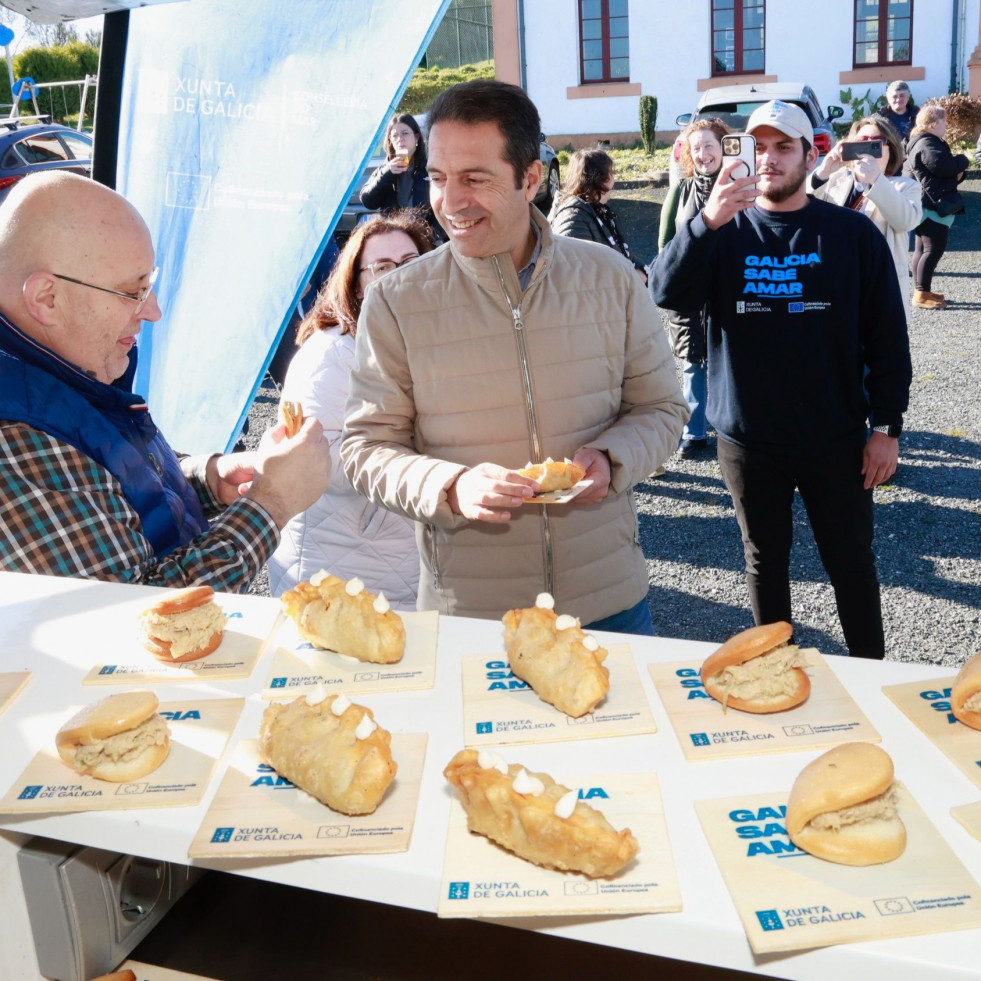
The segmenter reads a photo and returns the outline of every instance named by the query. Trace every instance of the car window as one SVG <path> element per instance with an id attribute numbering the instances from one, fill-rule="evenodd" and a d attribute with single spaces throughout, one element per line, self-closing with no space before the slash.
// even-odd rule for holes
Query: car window
<path id="1" fill-rule="evenodd" d="M 744 130 L 753 111 L 763 104 L 766 100 L 749 102 L 737 102 L 719 103 L 704 107 L 698 111 L 695 118 L 719 118 L 734 131 L 740 131 Z M 810 107 L 796 100 L 790 100 L 806 112 L 810 119 L 814 122 L 813 111 L 809 111 Z"/>
<path id="2" fill-rule="evenodd" d="M 34 135 L 18 142 L 15 147 L 18 154 L 27 164 L 42 163 L 54 161 L 64 161 L 70 159 L 65 148 L 54 133 Z"/>
<path id="3" fill-rule="evenodd" d="M 82 137 L 76 136 L 69 133 L 62 133 L 61 138 L 67 146 L 73 157 L 79 160 L 91 160 L 92 152 L 92 144 L 87 140 Z"/>
<path id="4" fill-rule="evenodd" d="M 24 162 L 16 151 L 15 147 L 12 144 L 4 153 L 2 159 L 0 159 L 0 168 L 5 169 L 14 169 L 23 166 Z"/>

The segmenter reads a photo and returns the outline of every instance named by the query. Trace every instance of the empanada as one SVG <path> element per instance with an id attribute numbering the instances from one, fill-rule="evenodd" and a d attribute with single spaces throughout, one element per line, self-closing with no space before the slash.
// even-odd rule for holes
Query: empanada
<path id="1" fill-rule="evenodd" d="M 577 798 L 577 792 L 557 783 L 544 773 L 529 774 L 519 765 L 508 766 L 494 753 L 465 749 L 456 754 L 444 771 L 444 776 L 460 793 L 470 830 L 486 836 L 527 861 L 565 871 L 579 871 L 590 877 L 612 876 L 637 856 L 639 845 L 628 828 L 618 832 L 601 813 Z"/>
<path id="2" fill-rule="evenodd" d="M 401 617 L 391 609 L 383 593 L 377 596 L 365 590 L 363 582 L 357 578 L 346 581 L 322 571 L 308 581 L 301 581 L 294 588 L 283 593 L 281 600 L 284 610 L 296 623 L 301 636 L 318 647 L 327 649 L 368 662 L 389 664 L 399 661 L 405 652 L 405 631 Z"/>
<path id="3" fill-rule="evenodd" d="M 264 761 L 283 777 L 334 810 L 350 815 L 370 813 L 376 809 L 398 769 L 392 756 L 390 732 L 376 725 L 371 709 L 352 703 L 343 695 L 329 696 L 321 693 L 298 697 L 290 703 L 271 703 L 264 712 L 259 733 L 259 749 Z"/>
<path id="4" fill-rule="evenodd" d="M 602 665 L 608 654 L 593 637 L 582 631 L 576 618 L 568 615 L 557 616 L 550 607 L 553 602 L 550 595 L 542 593 L 533 608 L 509 610 L 502 619 L 505 629 L 505 643 L 512 672 L 515 676 L 529 684 L 539 696 L 569 716 L 579 717 L 593 711 L 609 690 L 609 671 Z"/>
<path id="5" fill-rule="evenodd" d="M 586 473 L 585 469 L 568 459 L 560 462 L 548 458 L 542 463 L 536 465 L 529 462 L 527 466 L 517 471 L 523 476 L 529 477 L 537 481 L 542 493 L 554 491 L 569 489 L 582 480 Z"/>
<path id="6" fill-rule="evenodd" d="M 287 400 L 282 400 L 279 406 L 279 418 L 281 423 L 285 426 L 287 438 L 291 438 L 297 434 L 302 427 L 304 420 L 302 408 L 299 402 Z"/>

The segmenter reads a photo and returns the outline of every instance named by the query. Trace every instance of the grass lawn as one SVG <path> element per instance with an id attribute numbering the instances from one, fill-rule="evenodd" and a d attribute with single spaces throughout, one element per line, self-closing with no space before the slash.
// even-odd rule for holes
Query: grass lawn
<path id="1" fill-rule="evenodd" d="M 607 151 L 614 161 L 616 178 L 621 181 L 650 179 L 656 171 L 667 171 L 672 146 L 659 143 L 653 155 L 648 155 L 639 142 L 635 147 L 611 147 Z M 561 149 L 558 153 L 562 173 L 565 173 L 571 151 Z"/>

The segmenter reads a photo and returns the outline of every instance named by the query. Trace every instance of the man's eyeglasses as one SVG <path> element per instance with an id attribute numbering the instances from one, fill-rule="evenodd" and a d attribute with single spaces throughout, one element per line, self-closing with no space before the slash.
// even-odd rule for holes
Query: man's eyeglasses
<path id="1" fill-rule="evenodd" d="M 374 262 L 359 268 L 359 272 L 365 272 L 370 273 L 372 279 L 376 279 L 386 274 L 419 257 L 419 253 L 414 253 L 404 257 L 399 261 L 387 259 Z"/>
<path id="2" fill-rule="evenodd" d="M 149 276 L 148 284 L 135 293 L 124 292 L 103 287 L 64 275 L 55 273 L 51 274 L 62 280 L 119 296 L 135 301 L 137 305 L 134 311 L 134 316 L 138 315 L 146 304 L 152 292 L 159 273 L 159 267 L 154 267 Z"/>

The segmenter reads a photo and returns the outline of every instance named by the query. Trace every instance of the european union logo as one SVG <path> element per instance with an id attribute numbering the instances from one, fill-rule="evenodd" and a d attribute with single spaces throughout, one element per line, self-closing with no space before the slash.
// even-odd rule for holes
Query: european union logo
<path id="1" fill-rule="evenodd" d="M 800 313 L 804 312 L 804 306 L 803 302 L 789 302 L 788 305 L 788 312 L 793 313 Z"/>
<path id="2" fill-rule="evenodd" d="M 478 722 L 476 725 L 476 730 L 477 734 L 489 734 L 493 732 L 493 722 Z"/>
<path id="3" fill-rule="evenodd" d="M 18 796 L 18 799 L 32 799 L 36 798 L 42 789 L 42 785 L 27 785 Z"/>
<path id="4" fill-rule="evenodd" d="M 216 843 L 225 843 L 230 842 L 234 831 L 234 827 L 220 827 L 215 829 L 211 838 L 211 842 Z"/>
<path id="5" fill-rule="evenodd" d="M 706 733 L 692 733 L 689 735 L 694 746 L 704 746 L 709 745 L 709 739 Z"/>
<path id="6" fill-rule="evenodd" d="M 99 674 L 102 675 L 109 675 L 114 673 L 116 669 L 116 665 L 105 665 L 100 669 Z"/>
<path id="7" fill-rule="evenodd" d="M 287 678 L 285 677 L 279 677 L 277 678 L 273 678 L 270 685 L 271 688 L 286 688 Z"/>
<path id="8" fill-rule="evenodd" d="M 469 898 L 469 882 L 452 882 L 449 884 L 448 899 L 454 900 L 464 900 Z"/>
<path id="9" fill-rule="evenodd" d="M 763 930 L 766 931 L 782 930 L 784 927 L 776 910 L 768 910 L 764 911 L 756 911 L 756 915 Z"/>

